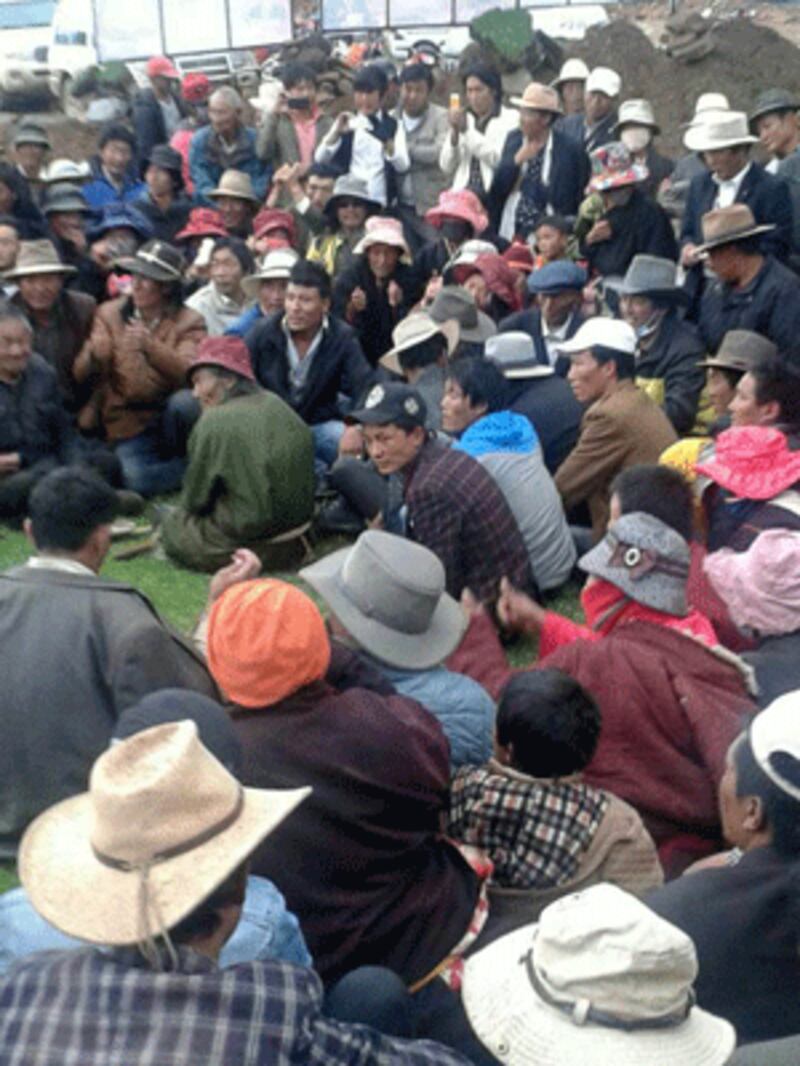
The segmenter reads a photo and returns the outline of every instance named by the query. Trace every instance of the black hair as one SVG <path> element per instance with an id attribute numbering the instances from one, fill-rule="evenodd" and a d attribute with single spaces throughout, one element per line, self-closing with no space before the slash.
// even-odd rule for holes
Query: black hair
<path id="1" fill-rule="evenodd" d="M 226 906 L 243 904 L 246 891 L 248 865 L 246 861 L 241 864 L 203 901 L 187 916 L 169 930 L 170 939 L 176 944 L 186 944 L 198 939 L 213 936 L 220 924 L 219 910 Z"/>
<path id="2" fill-rule="evenodd" d="M 215 239 L 212 255 L 219 250 L 229 250 L 238 260 L 244 274 L 247 275 L 255 272 L 255 261 L 251 252 L 244 241 L 235 237 L 228 236 L 224 237 L 219 237 Z"/>
<path id="3" fill-rule="evenodd" d="M 208 365 L 203 368 L 210 371 L 218 378 L 231 383 L 231 387 L 225 393 L 222 403 L 238 398 L 255 394 L 262 391 L 261 387 L 257 382 L 249 380 L 241 375 L 218 366 Z"/>
<path id="4" fill-rule="evenodd" d="M 508 382 L 495 364 L 483 358 L 473 357 L 461 359 L 447 367 L 447 377 L 457 383 L 472 406 L 486 405 L 488 413 L 504 410 L 508 405 Z"/>
<path id="5" fill-rule="evenodd" d="M 403 371 L 422 368 L 435 364 L 447 351 L 447 340 L 442 333 L 438 333 L 428 339 L 401 351 L 397 355 L 398 361 Z"/>
<path id="6" fill-rule="evenodd" d="M 413 82 L 425 81 L 429 89 L 433 89 L 434 81 L 433 74 L 430 68 L 427 64 L 420 62 L 414 62 L 405 66 L 401 71 L 399 77 L 399 81 L 401 85 Z"/>
<path id="7" fill-rule="evenodd" d="M 6 227 L 13 228 L 19 237 L 20 225 L 20 220 L 12 215 L 8 214 L 0 214 L 0 227 Z"/>
<path id="8" fill-rule="evenodd" d="M 764 357 L 754 364 L 748 372 L 753 379 L 756 402 L 760 405 L 775 402 L 781 407 L 779 421 L 794 427 L 800 425 L 800 371 L 783 357 L 778 355 L 770 355 Z"/>
<path id="9" fill-rule="evenodd" d="M 617 372 L 617 379 L 622 380 L 635 378 L 635 359 L 634 355 L 601 345 L 592 345 L 590 350 L 595 360 L 601 365 L 610 362 L 614 362 Z"/>
<path id="10" fill-rule="evenodd" d="M 734 390 L 744 375 L 745 371 L 727 367 L 714 366 L 708 369 L 718 372 L 724 376 L 730 388 Z"/>
<path id="11" fill-rule="evenodd" d="M 542 669 L 520 673 L 511 679 L 501 693 L 496 720 L 497 741 L 504 746 L 513 745 L 513 766 L 534 777 L 562 777 L 581 771 L 592 759 L 599 740 L 601 725 L 601 712 L 594 698 L 570 675 L 558 669 Z"/>
<path id="12" fill-rule="evenodd" d="M 116 493 L 100 476 L 85 468 L 74 466 L 65 466 L 52 471 L 40 480 L 29 497 L 28 513 L 32 524 L 32 536 L 37 549 L 73 552 L 84 546 L 93 532 L 101 526 L 109 524 L 116 518 L 118 503 Z"/>
<path id="13" fill-rule="evenodd" d="M 762 238 L 759 234 L 754 236 L 742 238 L 727 242 L 722 245 L 716 247 L 736 247 L 742 254 L 750 256 L 757 256 L 763 254 Z M 714 251 L 713 247 L 710 251 Z"/>
<path id="14" fill-rule="evenodd" d="M 306 177 L 314 176 L 327 179 L 335 179 L 340 175 L 340 171 L 335 167 L 329 164 L 313 162 L 308 168 L 306 172 Z"/>
<path id="15" fill-rule="evenodd" d="M 317 289 L 322 299 L 327 300 L 331 298 L 331 280 L 329 275 L 321 264 L 304 260 L 300 260 L 292 267 L 288 283 L 304 287 Z"/>
<path id="16" fill-rule="evenodd" d="M 462 79 L 465 89 L 467 80 L 471 77 L 477 78 L 491 89 L 498 105 L 502 97 L 502 83 L 500 74 L 496 69 L 488 64 L 477 61 L 469 64 L 462 72 Z"/>
<path id="17" fill-rule="evenodd" d="M 800 802 L 778 787 L 757 763 L 749 740 L 745 738 L 736 744 L 733 753 L 733 760 L 736 773 L 736 797 L 755 796 L 761 800 L 765 819 L 772 833 L 772 845 L 779 854 L 792 858 L 800 856 Z M 800 762 L 788 753 L 777 752 L 771 756 L 770 763 L 774 770 L 789 783 L 800 788 Z"/>
<path id="18" fill-rule="evenodd" d="M 534 227 L 534 234 L 541 226 L 548 226 L 558 231 L 567 236 L 571 235 L 572 231 L 572 227 L 568 220 L 560 215 L 553 214 L 542 216 L 536 223 Z"/>
<path id="19" fill-rule="evenodd" d="M 352 86 L 353 92 L 378 92 L 382 97 L 388 86 L 388 80 L 384 71 L 377 66 L 367 65 L 358 70 L 354 76 Z"/>
<path id="20" fill-rule="evenodd" d="M 303 82 L 308 82 L 315 86 L 316 82 L 316 75 L 314 70 L 310 65 L 300 62 L 289 62 L 282 68 L 281 75 L 281 79 L 284 89 L 288 90 Z"/>
<path id="21" fill-rule="evenodd" d="M 680 472 L 668 466 L 656 464 L 637 464 L 622 471 L 612 482 L 610 493 L 618 497 L 622 514 L 641 512 L 651 515 L 664 523 L 687 541 L 693 538 L 693 499 L 692 490 L 688 482 Z"/>
<path id="22" fill-rule="evenodd" d="M 98 147 L 101 151 L 110 141 L 120 141 L 126 143 L 135 155 L 137 148 L 137 143 L 134 133 L 127 127 L 119 123 L 108 123 L 101 128 L 98 141 Z"/>

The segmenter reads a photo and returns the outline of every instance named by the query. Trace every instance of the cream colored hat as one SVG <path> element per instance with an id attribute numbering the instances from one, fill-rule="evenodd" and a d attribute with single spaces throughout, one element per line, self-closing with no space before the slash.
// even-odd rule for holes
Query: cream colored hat
<path id="1" fill-rule="evenodd" d="M 800 693 L 796 690 L 784 694 L 775 700 L 753 719 L 749 732 L 749 740 L 756 762 L 775 786 L 800 803 L 800 787 L 781 772 L 780 764 L 773 760 L 776 755 L 790 756 L 795 762 L 800 762 Z"/>
<path id="2" fill-rule="evenodd" d="M 253 299 L 257 296 L 262 282 L 269 280 L 288 280 L 292 269 L 301 257 L 292 248 L 277 248 L 267 253 L 254 273 L 242 278 L 242 287 L 248 298 Z"/>
<path id="3" fill-rule="evenodd" d="M 365 223 L 365 233 L 354 249 L 354 254 L 362 254 L 370 247 L 377 244 L 383 244 L 400 249 L 403 254 L 410 258 L 410 251 L 403 234 L 402 224 L 398 219 L 375 215 L 368 218 Z"/>
<path id="4" fill-rule="evenodd" d="M 541 83 L 533 82 L 526 86 L 522 96 L 509 98 L 512 107 L 544 111 L 557 115 L 563 113 L 557 91 Z"/>
<path id="5" fill-rule="evenodd" d="M 19 852 L 19 875 L 39 915 L 68 935 L 102 945 L 130 945 L 147 942 L 180 922 L 205 900 L 310 793 L 312 789 L 277 790 L 245 789 L 201 743 L 194 721 L 180 721 L 145 730 L 109 748 L 94 762 L 87 792 L 58 803 L 35 818 L 23 836 Z"/>
<path id="6" fill-rule="evenodd" d="M 618 120 L 615 128 L 617 135 L 625 125 L 632 124 L 651 128 L 654 134 L 660 133 L 660 128 L 655 119 L 651 103 L 647 99 L 639 98 L 625 101 L 621 104 L 618 113 Z"/>
<path id="7" fill-rule="evenodd" d="M 591 71 L 585 85 L 585 92 L 601 92 L 612 98 L 619 95 L 622 85 L 621 77 L 616 71 L 606 67 L 595 67 Z"/>
<path id="8" fill-rule="evenodd" d="M 723 113 L 709 113 L 704 121 L 689 127 L 684 137 L 684 145 L 692 151 L 704 152 L 757 143 L 758 138 L 750 133 L 747 115 L 743 112 L 730 111 Z"/>
<path id="9" fill-rule="evenodd" d="M 552 83 L 552 87 L 557 87 L 561 84 L 568 81 L 581 81 L 585 82 L 589 76 L 589 69 L 583 60 L 576 58 L 571 58 L 566 60 L 562 66 L 557 78 Z"/>
<path id="10" fill-rule="evenodd" d="M 210 191 L 207 195 L 212 199 L 221 197 L 236 198 L 250 201 L 257 204 L 261 202 L 255 194 L 250 176 L 245 172 L 234 169 L 228 169 L 223 172 L 220 178 L 218 187 Z"/>
<path id="11" fill-rule="evenodd" d="M 543 910 L 538 925 L 524 927 L 498 940 L 466 960 L 462 996 L 471 1027 L 488 1050 L 506 1066 L 724 1066 L 731 1055 L 737 1038 L 730 1023 L 694 1006 L 692 983 L 698 974 L 695 948 L 689 936 L 651 911 L 645 904 L 612 884 L 603 883 L 557 901 Z"/>
<path id="12" fill-rule="evenodd" d="M 424 342 L 441 333 L 446 339 L 448 357 L 454 351 L 459 341 L 459 327 L 456 320 L 437 322 L 425 311 L 411 313 L 395 327 L 392 333 L 393 347 L 379 359 L 380 364 L 395 374 L 402 375 L 403 373 L 398 357 L 399 353 Z"/>

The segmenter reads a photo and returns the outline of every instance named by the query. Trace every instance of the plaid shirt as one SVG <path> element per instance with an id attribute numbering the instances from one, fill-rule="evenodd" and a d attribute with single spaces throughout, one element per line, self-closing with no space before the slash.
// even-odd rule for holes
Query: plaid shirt
<path id="1" fill-rule="evenodd" d="M 121 949 L 106 953 L 93 949 L 39 954 L 16 965 L 0 983 L 0 1062 L 5 1066 L 166 1066 L 351 1066 L 469 1066 L 461 1055 L 431 1042 L 408 1042 L 387 1038 L 363 1026 L 347 1025 L 328 1020 L 320 1013 L 323 995 L 320 979 L 310 970 L 280 962 L 248 963 L 220 970 L 213 961 L 186 948 L 179 948 L 179 969 L 168 973 L 155 973 L 134 949 Z"/>
<path id="2" fill-rule="evenodd" d="M 422 447 L 415 460 L 404 473 L 408 536 L 434 552 L 445 566 L 447 591 L 457 599 L 466 586 L 483 602 L 493 602 L 497 597 L 500 578 L 505 575 L 519 588 L 530 589 L 533 585 L 526 548 L 516 520 L 495 481 L 479 462 L 463 452 L 449 449 L 435 441 L 428 441 Z"/>
<path id="3" fill-rule="evenodd" d="M 492 761 L 483 767 L 462 767 L 452 779 L 448 834 L 458 840 L 486 850 L 494 865 L 493 882 L 505 888 L 542 889 L 562 885 L 574 877 L 582 856 L 591 843 L 610 803 L 603 792 L 580 782 L 536 779 Z"/>

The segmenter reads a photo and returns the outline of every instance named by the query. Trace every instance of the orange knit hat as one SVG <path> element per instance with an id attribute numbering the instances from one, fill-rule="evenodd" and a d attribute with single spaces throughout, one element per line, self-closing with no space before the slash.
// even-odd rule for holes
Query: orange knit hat
<path id="1" fill-rule="evenodd" d="M 330 644 L 323 619 L 313 600 L 293 585 L 274 579 L 263 579 L 238 583 L 229 588 L 212 606 L 208 626 L 208 660 L 212 675 L 229 700 L 243 707 L 262 707 L 271 705 L 325 675 L 330 661 Z"/>

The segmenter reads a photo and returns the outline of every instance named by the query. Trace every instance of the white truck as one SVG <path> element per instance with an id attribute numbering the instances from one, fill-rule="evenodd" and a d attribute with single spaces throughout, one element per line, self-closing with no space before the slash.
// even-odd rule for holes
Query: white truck
<path id="1" fill-rule="evenodd" d="M 47 96 L 49 84 L 48 53 L 51 35 L 51 27 L 57 0 L 3 0 L 0 4 L 0 109 L 5 107 L 21 96 Z"/>

